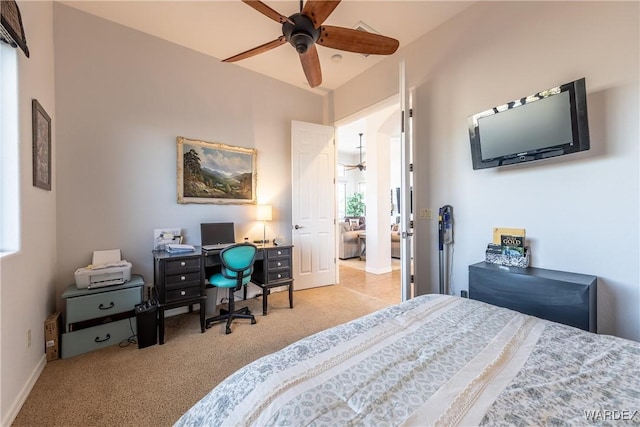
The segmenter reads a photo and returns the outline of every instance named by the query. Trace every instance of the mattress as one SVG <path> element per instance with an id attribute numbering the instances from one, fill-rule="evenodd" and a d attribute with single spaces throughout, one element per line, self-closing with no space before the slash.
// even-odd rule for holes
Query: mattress
<path id="1" fill-rule="evenodd" d="M 611 336 L 594 334 L 477 301 L 445 295 L 425 295 L 379 311 L 300 340 L 279 351 L 261 358 L 232 374 L 192 407 L 176 422 L 176 426 L 258 425 L 332 426 L 341 425 L 381 426 L 470 425 L 531 425 L 640 424 L 640 343 Z"/>

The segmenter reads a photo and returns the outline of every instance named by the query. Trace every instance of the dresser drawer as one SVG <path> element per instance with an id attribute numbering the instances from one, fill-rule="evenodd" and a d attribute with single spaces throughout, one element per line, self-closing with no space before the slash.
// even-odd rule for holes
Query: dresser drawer
<path id="1" fill-rule="evenodd" d="M 197 283 L 196 286 L 179 288 L 177 289 L 167 289 L 166 294 L 165 303 L 171 303 L 182 300 L 196 298 L 201 296 L 201 288 L 199 283 Z"/>
<path id="2" fill-rule="evenodd" d="M 268 249 L 267 250 L 267 259 L 272 260 L 272 259 L 285 258 L 290 258 L 291 256 L 291 248 L 270 248 Z"/>
<path id="3" fill-rule="evenodd" d="M 192 271 L 200 271 L 201 263 L 201 259 L 198 255 L 198 257 L 194 257 L 186 258 L 171 260 L 166 261 L 165 268 L 167 274 L 173 274 Z"/>
<path id="4" fill-rule="evenodd" d="M 130 318 L 68 333 L 62 334 L 62 343 L 61 347 L 62 353 L 62 358 L 66 358 L 120 343 L 122 341 L 136 334 L 136 318 Z"/>
<path id="5" fill-rule="evenodd" d="M 281 270 L 277 271 L 269 271 L 267 274 L 267 281 L 270 282 L 275 282 L 275 281 L 291 279 L 291 271 L 289 270 Z"/>
<path id="6" fill-rule="evenodd" d="M 107 291 L 100 293 L 69 298 L 67 299 L 66 316 L 65 321 L 67 325 L 73 323 L 89 319 L 98 318 L 134 310 L 134 306 L 142 301 L 142 287 L 134 287 L 119 290 Z"/>
<path id="7" fill-rule="evenodd" d="M 165 281 L 167 288 L 178 286 L 183 286 L 190 282 L 199 282 L 201 277 L 200 270 L 193 272 L 174 275 L 167 275 Z"/>

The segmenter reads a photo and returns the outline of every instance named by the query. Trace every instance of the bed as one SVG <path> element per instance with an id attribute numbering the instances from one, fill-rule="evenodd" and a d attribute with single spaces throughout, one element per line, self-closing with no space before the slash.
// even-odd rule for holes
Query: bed
<path id="1" fill-rule="evenodd" d="M 640 424 L 640 343 L 611 336 L 598 335 L 469 299 L 443 295 L 425 295 L 376 312 L 301 340 L 245 366 L 223 381 L 182 416 L 175 426 L 256 425 L 336 426 L 341 425 L 383 426 L 398 425 L 531 425 Z"/>

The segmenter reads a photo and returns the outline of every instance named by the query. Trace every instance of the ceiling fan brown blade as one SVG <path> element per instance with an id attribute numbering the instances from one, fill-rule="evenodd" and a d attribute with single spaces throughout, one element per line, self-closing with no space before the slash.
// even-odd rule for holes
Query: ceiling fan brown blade
<path id="1" fill-rule="evenodd" d="M 293 25 L 294 23 L 287 17 L 281 14 L 262 2 L 257 0 L 242 0 L 243 2 L 256 10 L 266 16 L 281 24 L 288 22 Z"/>
<path id="2" fill-rule="evenodd" d="M 253 56 L 260 54 L 286 43 L 286 40 L 284 36 L 281 36 L 277 39 L 259 46 L 241 53 L 228 58 L 223 60 L 223 62 L 234 62 L 252 57 Z"/>
<path id="3" fill-rule="evenodd" d="M 344 165 L 346 170 L 351 170 L 358 169 L 361 171 L 366 170 L 366 165 L 364 164 L 359 164 L 357 165 Z"/>
<path id="4" fill-rule="evenodd" d="M 326 47 L 352 52 L 364 54 L 389 55 L 394 53 L 398 48 L 399 44 L 398 40 L 388 37 L 372 33 L 342 27 L 330 26 L 322 26 L 320 36 L 316 43 Z"/>
<path id="5" fill-rule="evenodd" d="M 319 59 L 317 51 L 315 44 L 308 48 L 307 52 L 299 55 L 304 72 L 310 87 L 314 88 L 322 83 L 322 76 Z"/>
<path id="6" fill-rule="evenodd" d="M 307 16 L 311 19 L 313 23 L 315 28 L 319 28 L 322 24 L 339 4 L 341 0 L 308 0 L 303 8 L 302 13 Z"/>

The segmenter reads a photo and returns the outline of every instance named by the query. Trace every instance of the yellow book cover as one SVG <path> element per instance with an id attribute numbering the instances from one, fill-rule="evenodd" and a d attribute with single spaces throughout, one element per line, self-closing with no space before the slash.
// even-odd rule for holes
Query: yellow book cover
<path id="1" fill-rule="evenodd" d="M 494 227 L 493 230 L 493 243 L 499 245 L 501 244 L 501 236 L 504 235 L 517 236 L 522 237 L 523 243 L 526 236 L 526 230 L 522 228 L 504 228 Z"/>

